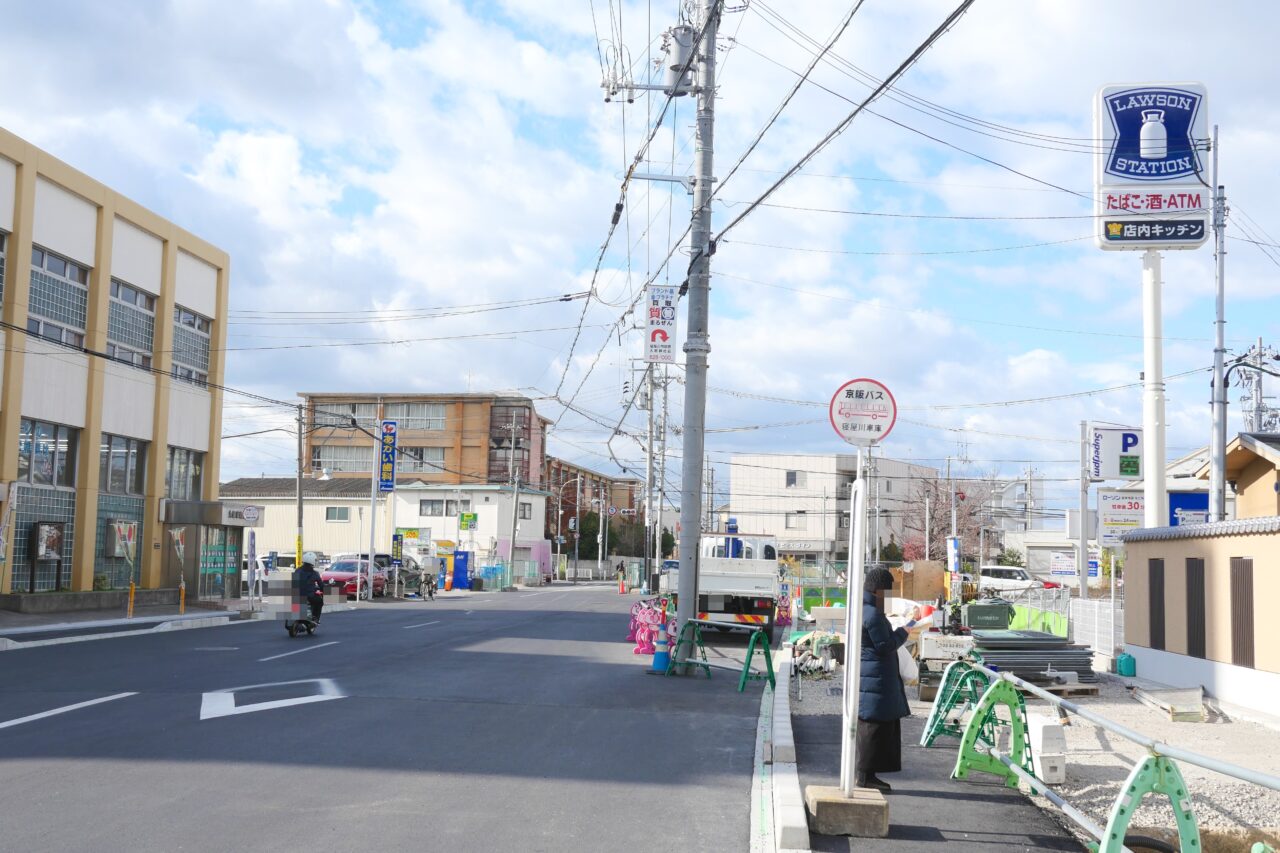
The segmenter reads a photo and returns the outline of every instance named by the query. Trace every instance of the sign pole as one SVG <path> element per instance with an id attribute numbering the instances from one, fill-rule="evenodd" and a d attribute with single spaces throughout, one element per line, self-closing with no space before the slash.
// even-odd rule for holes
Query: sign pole
<path id="1" fill-rule="evenodd" d="M 1144 510 L 1144 528 L 1166 526 L 1168 506 L 1165 460 L 1165 393 L 1162 370 L 1161 259 L 1160 252 L 1149 248 L 1143 255 L 1144 378 L 1143 409 L 1144 436 L 1142 460 L 1145 505 Z"/>
<path id="2" fill-rule="evenodd" d="M 848 560 L 846 574 L 845 654 L 842 719 L 841 766 L 841 791 L 846 798 L 852 798 L 855 784 L 856 748 L 860 678 L 861 639 L 863 624 L 862 587 L 865 564 L 866 530 L 866 488 L 863 449 L 857 451 L 856 478 L 851 487 L 850 506 L 851 518 Z"/>
<path id="3" fill-rule="evenodd" d="M 1225 192 L 1219 178 L 1218 128 L 1215 124 L 1213 134 L 1213 180 L 1215 193 L 1213 211 L 1216 303 L 1214 359 L 1213 363 L 1212 438 L 1209 499 L 1210 503 L 1209 522 L 1225 521 L 1225 462 L 1227 394 L 1224 369 L 1225 351 L 1225 221 L 1226 217 Z"/>
<path id="4" fill-rule="evenodd" d="M 1083 600 L 1088 599 L 1088 576 L 1089 572 L 1087 515 L 1088 511 L 1088 496 L 1090 481 L 1090 471 L 1088 465 L 1089 435 L 1088 422 L 1080 421 L 1080 457 L 1078 537 L 1076 562 L 1079 597 Z"/>

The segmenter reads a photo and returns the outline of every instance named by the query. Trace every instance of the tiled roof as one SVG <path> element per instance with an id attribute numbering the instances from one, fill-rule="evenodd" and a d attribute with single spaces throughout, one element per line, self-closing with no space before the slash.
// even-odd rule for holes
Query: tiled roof
<path id="1" fill-rule="evenodd" d="M 1227 521 L 1154 528 L 1139 529 L 1125 534 L 1122 539 L 1127 543 L 1209 537 L 1280 533 L 1280 515 Z"/>
<path id="2" fill-rule="evenodd" d="M 292 477 L 262 477 L 258 478 L 243 478 L 220 484 L 220 498 L 269 498 L 294 497 L 297 493 L 297 480 Z M 325 480 L 303 477 L 303 497 L 319 497 L 368 498 L 370 491 L 370 482 L 367 477 L 353 478 L 336 478 Z"/>

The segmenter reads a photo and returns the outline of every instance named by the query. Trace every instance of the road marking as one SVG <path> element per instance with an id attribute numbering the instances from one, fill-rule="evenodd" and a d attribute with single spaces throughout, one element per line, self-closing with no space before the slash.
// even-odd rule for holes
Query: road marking
<path id="1" fill-rule="evenodd" d="M 212 647 L 194 647 L 192 651 L 232 651 L 239 650 L 239 647 L 216 646 Z"/>
<path id="2" fill-rule="evenodd" d="M 430 622 L 414 624 L 414 625 L 403 626 L 404 629 L 408 629 L 428 626 L 438 624 L 440 620 L 436 620 Z"/>
<path id="3" fill-rule="evenodd" d="M 333 645 L 341 641 L 331 641 L 288 652 L 259 659 L 259 663 L 273 660 Z"/>
<path id="4" fill-rule="evenodd" d="M 217 691 L 203 693 L 199 719 L 203 720 L 226 716 L 244 714 L 342 698 L 345 696 L 331 679 L 307 679 L 295 681 L 277 682 L 243 686 Z M 320 692 L 305 696 L 241 705 L 237 705 L 235 699 L 237 691 L 246 691 L 259 688 L 286 686 L 312 684 L 316 685 Z"/>
<path id="5" fill-rule="evenodd" d="M 136 695 L 136 692 L 127 692 L 81 702 L 4 722 L 0 722 L 0 729 L 11 727 L 87 707 Z"/>

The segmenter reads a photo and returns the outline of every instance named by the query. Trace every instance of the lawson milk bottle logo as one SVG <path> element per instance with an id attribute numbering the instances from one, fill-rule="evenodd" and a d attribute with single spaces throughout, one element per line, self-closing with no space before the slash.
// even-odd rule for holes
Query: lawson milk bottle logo
<path id="1" fill-rule="evenodd" d="M 1204 98 L 1201 93 L 1173 87 L 1140 87 L 1109 93 L 1105 99 L 1105 111 L 1114 132 L 1114 143 L 1105 163 L 1105 172 L 1112 176 L 1139 181 L 1168 181 L 1195 176 L 1202 168 L 1192 133 Z"/>

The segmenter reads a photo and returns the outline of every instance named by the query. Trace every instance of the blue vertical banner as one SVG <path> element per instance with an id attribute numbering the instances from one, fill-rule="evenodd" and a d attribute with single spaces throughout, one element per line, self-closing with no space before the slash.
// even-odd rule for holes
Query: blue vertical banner
<path id="1" fill-rule="evenodd" d="M 394 490 L 396 465 L 397 422 L 393 420 L 382 420 L 381 425 L 381 444 L 380 453 L 379 492 L 390 492 Z"/>

